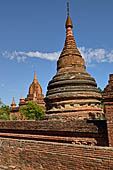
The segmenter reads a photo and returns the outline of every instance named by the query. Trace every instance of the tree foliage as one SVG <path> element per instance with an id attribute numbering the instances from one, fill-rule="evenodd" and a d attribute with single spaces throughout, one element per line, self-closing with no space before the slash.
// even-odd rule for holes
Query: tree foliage
<path id="1" fill-rule="evenodd" d="M 14 114 L 12 116 L 12 120 L 18 120 L 17 116 Z"/>
<path id="2" fill-rule="evenodd" d="M 98 92 L 102 94 L 103 91 L 102 90 L 99 86 L 98 88 Z"/>
<path id="3" fill-rule="evenodd" d="M 0 108 L 0 120 L 9 120 L 10 109 L 9 106 L 7 106 L 3 104 L 2 104 Z"/>
<path id="4" fill-rule="evenodd" d="M 19 112 L 20 112 L 22 116 L 25 116 L 23 117 L 27 120 L 37 120 L 42 118 L 42 117 L 45 113 L 44 109 L 39 105 L 32 101 L 28 101 L 25 106 L 21 107 L 20 106 Z"/>
<path id="5" fill-rule="evenodd" d="M 4 105 L 3 104 L 3 103 L 0 98 L 0 106 Z"/>

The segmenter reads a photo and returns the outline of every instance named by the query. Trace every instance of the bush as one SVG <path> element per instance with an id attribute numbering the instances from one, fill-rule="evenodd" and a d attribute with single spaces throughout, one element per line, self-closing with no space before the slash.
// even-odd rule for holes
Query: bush
<path id="1" fill-rule="evenodd" d="M 11 120 L 9 118 L 10 110 L 9 106 L 3 105 L 0 107 L 0 120 Z"/>
<path id="2" fill-rule="evenodd" d="M 23 117 L 27 120 L 35 120 L 42 119 L 42 117 L 45 113 L 44 109 L 39 105 L 32 101 L 28 101 L 25 106 L 21 107 L 20 107 L 19 111 L 22 116 L 25 116 Z"/>
<path id="3" fill-rule="evenodd" d="M 17 116 L 14 114 L 12 116 L 12 120 L 18 120 Z"/>

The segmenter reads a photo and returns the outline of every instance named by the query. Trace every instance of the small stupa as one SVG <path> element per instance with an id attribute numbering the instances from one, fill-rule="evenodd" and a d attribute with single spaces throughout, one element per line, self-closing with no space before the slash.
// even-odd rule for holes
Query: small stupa
<path id="1" fill-rule="evenodd" d="M 11 107 L 12 108 L 16 107 L 15 100 L 15 98 L 13 96 Z"/>
<path id="2" fill-rule="evenodd" d="M 19 107 L 17 107 L 15 102 L 15 98 L 13 97 L 12 103 L 10 109 L 10 113 L 9 117 L 10 115 L 10 120 L 15 120 L 15 118 L 18 118 L 20 121 L 21 117 L 21 116 L 19 112 Z"/>
<path id="3" fill-rule="evenodd" d="M 22 95 L 19 102 L 19 107 L 24 106 L 26 105 L 25 100 Z"/>
<path id="4" fill-rule="evenodd" d="M 66 30 L 66 38 L 64 47 L 57 62 L 57 73 L 49 83 L 47 88 L 47 92 L 45 100 L 46 104 L 47 113 L 49 118 L 55 118 L 68 117 L 70 116 L 79 119 L 98 119 L 101 113 L 102 114 L 103 113 L 102 109 L 101 102 L 100 103 L 102 97 L 101 95 L 98 91 L 96 82 L 94 78 L 93 78 L 86 72 L 86 68 L 84 60 L 82 56 L 77 47 L 76 43 L 74 39 L 72 30 L 73 26 L 69 13 L 69 3 L 67 3 L 67 19 L 65 24 Z"/>

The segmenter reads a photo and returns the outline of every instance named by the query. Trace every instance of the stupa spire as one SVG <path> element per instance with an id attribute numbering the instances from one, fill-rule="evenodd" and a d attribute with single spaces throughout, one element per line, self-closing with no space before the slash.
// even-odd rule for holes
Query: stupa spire
<path id="1" fill-rule="evenodd" d="M 22 102 L 24 102 L 24 100 L 23 96 L 21 96 L 20 100 L 20 104 Z"/>
<path id="2" fill-rule="evenodd" d="M 12 102 L 11 107 L 16 107 L 15 100 L 14 96 Z"/>
<path id="3" fill-rule="evenodd" d="M 67 2 L 67 12 L 69 16 L 69 2 Z"/>
<path id="4" fill-rule="evenodd" d="M 85 69 L 85 65 L 84 60 L 81 55 L 77 47 L 76 43 L 74 39 L 72 28 L 73 26 L 69 13 L 69 1 L 67 4 L 67 18 L 65 26 L 66 26 L 66 37 L 64 47 L 62 51 L 58 61 L 57 64 L 57 71 L 61 70 L 64 71 L 63 67 L 64 69 L 64 67 L 67 68 L 65 67 L 70 68 L 68 67 L 72 66 L 71 68 L 75 70 L 75 69 L 74 65 L 77 64 L 76 70 L 79 70 L 77 69 L 82 68 L 83 72 Z M 60 60 L 64 60 L 63 62 Z M 73 58 L 73 56 L 74 56 L 76 57 Z M 68 58 L 68 63 L 67 61 Z M 71 59 L 72 58 L 72 61 Z"/>
<path id="5" fill-rule="evenodd" d="M 20 99 L 23 100 L 24 99 L 22 95 Z"/>
<path id="6" fill-rule="evenodd" d="M 72 29 L 73 25 L 69 14 L 69 2 L 67 2 L 67 16 L 66 25 L 65 23 L 66 28 L 71 27 Z"/>
<path id="7" fill-rule="evenodd" d="M 23 97 L 24 96 L 21 96 L 19 104 L 19 106 L 25 105 L 25 101 Z"/>
<path id="8" fill-rule="evenodd" d="M 13 96 L 12 104 L 14 105 L 15 104 L 15 100 Z"/>
<path id="9" fill-rule="evenodd" d="M 36 74 L 36 73 L 35 71 L 34 77 L 34 81 L 32 82 L 37 83 L 38 82 Z"/>

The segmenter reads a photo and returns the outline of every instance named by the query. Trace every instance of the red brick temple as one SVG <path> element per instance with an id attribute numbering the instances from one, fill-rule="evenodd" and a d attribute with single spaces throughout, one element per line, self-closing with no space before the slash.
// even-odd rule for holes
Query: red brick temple
<path id="1" fill-rule="evenodd" d="M 13 98 L 10 110 L 10 119 L 12 119 L 12 116 L 15 115 L 18 119 L 19 120 L 23 119 L 24 118 L 20 115 L 19 110 L 20 107 L 25 106 L 27 101 L 33 101 L 40 105 L 41 106 L 45 109 L 44 95 L 43 95 L 41 86 L 40 85 L 40 84 L 37 79 L 36 73 L 35 71 L 34 79 L 29 88 L 29 91 L 27 97 L 25 99 L 22 97 L 20 98 L 19 107 L 16 107 L 15 101 L 14 98 Z"/>
<path id="2" fill-rule="evenodd" d="M 49 113 L 49 117 L 59 117 L 59 118 L 63 117 L 71 116 L 77 119 L 98 119 L 103 112 L 102 109 L 100 100 L 101 101 L 102 97 L 100 93 L 98 92 L 97 85 L 94 78 L 93 78 L 86 72 L 86 68 L 84 60 L 82 56 L 77 47 L 76 43 L 74 39 L 72 30 L 73 26 L 69 13 L 69 6 L 68 8 L 68 12 L 67 19 L 65 24 L 66 30 L 66 38 L 64 47 L 57 62 L 57 73 L 49 83 L 47 88 L 47 92 L 45 100 L 46 104 L 47 112 L 48 115 Z"/>
<path id="3" fill-rule="evenodd" d="M 29 88 L 29 92 L 27 96 L 27 98 L 25 98 L 25 102 L 30 101 L 34 101 L 38 104 L 44 108 L 45 108 L 44 96 L 42 92 L 42 88 L 41 88 L 40 84 L 37 79 L 36 73 L 35 71 L 34 79 Z"/>

